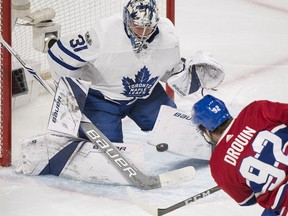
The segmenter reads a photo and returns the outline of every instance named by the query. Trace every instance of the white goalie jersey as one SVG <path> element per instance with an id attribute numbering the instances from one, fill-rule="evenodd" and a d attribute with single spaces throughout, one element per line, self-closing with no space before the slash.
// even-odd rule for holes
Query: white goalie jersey
<path id="1" fill-rule="evenodd" d="M 116 15 L 100 20 L 94 27 L 88 31 L 83 33 L 66 36 L 57 41 L 48 52 L 48 59 L 53 78 L 56 80 L 63 76 L 78 78 L 92 83 L 91 88 L 98 90 L 108 99 L 113 100 L 125 100 L 127 101 L 140 98 L 147 98 L 155 86 L 160 80 L 166 72 L 171 70 L 180 61 L 179 44 L 173 25 L 167 18 L 161 18 L 158 25 L 159 29 L 158 35 L 139 53 L 134 52 L 129 39 L 124 29 L 123 21 L 121 15 Z"/>

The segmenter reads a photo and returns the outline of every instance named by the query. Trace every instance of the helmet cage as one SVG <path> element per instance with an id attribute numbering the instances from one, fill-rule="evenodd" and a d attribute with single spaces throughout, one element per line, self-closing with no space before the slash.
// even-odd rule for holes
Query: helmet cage
<path id="1" fill-rule="evenodd" d="M 123 13 L 123 21 L 126 28 L 127 32 L 130 37 L 131 42 L 134 48 L 137 49 L 141 48 L 145 42 L 149 39 L 152 34 L 156 31 L 159 20 L 158 9 L 155 0 L 130 0 L 124 8 Z M 134 27 L 143 28 L 143 32 L 142 35 L 136 34 L 133 30 Z M 145 34 L 148 28 L 152 28 L 152 32 L 150 30 L 148 35 Z"/>

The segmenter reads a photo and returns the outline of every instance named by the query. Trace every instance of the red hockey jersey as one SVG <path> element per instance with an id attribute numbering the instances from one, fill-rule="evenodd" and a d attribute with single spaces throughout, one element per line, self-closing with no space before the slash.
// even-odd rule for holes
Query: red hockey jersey
<path id="1" fill-rule="evenodd" d="M 275 212 L 280 215 L 287 215 L 288 207 L 288 146 L 288 104 L 284 104 L 267 101 L 257 101 L 252 103 L 243 109 L 226 130 L 217 144 L 211 158 L 210 162 L 211 174 L 219 186 L 237 202 L 241 205 L 251 205 L 257 202 L 263 207 L 267 209 L 271 208 Z"/>

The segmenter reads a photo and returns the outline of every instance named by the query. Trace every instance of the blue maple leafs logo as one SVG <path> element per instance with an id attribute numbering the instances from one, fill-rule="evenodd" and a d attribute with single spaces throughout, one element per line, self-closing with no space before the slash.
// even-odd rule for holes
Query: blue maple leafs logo
<path id="1" fill-rule="evenodd" d="M 132 79 L 128 77 L 123 77 L 122 79 L 122 83 L 124 87 L 124 91 L 125 92 L 121 93 L 127 97 L 136 97 L 140 98 L 149 95 L 150 90 L 158 79 L 158 76 L 157 76 L 153 78 L 149 79 L 151 74 L 150 74 L 148 69 L 145 65 L 135 76 L 135 80 Z"/>

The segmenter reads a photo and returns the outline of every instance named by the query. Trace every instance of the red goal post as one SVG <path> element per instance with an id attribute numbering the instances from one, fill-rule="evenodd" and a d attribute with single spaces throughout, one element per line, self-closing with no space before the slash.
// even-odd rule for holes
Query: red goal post
<path id="1" fill-rule="evenodd" d="M 175 26 L 175 0 L 166 0 L 166 14 L 167 18 L 169 18 Z M 166 83 L 166 91 L 169 97 L 173 100 L 174 100 L 174 92 Z"/>
<path id="2" fill-rule="evenodd" d="M 49 7 L 54 9 L 56 13 L 54 22 L 61 24 L 61 36 L 79 30 L 79 26 L 85 27 L 93 24 L 98 19 L 112 14 L 118 12 L 122 12 L 123 7 L 129 0 L 67 0 L 63 1 L 55 0 L 21 0 L 20 2 L 30 3 L 30 11 L 33 12 Z M 33 40 L 32 27 L 25 25 L 26 20 L 18 19 L 17 21 L 17 25 L 14 25 L 14 18 L 12 15 L 12 0 L 0 0 L 1 10 L 1 35 L 5 41 L 12 45 L 12 46 L 20 55 L 25 60 L 31 60 L 41 65 L 41 69 L 40 74 L 44 75 L 49 71 L 45 53 L 42 53 L 33 49 Z M 11 161 L 12 131 L 13 127 L 12 122 L 12 104 L 17 98 L 12 97 L 12 77 L 11 72 L 17 63 L 11 60 L 11 56 L 1 44 L 0 55 L 1 60 L 0 93 L 1 97 L 0 104 L 0 120 L 1 124 L 0 129 L 0 166 L 11 166 Z M 175 0 L 157 0 L 160 10 L 160 16 L 167 16 L 174 24 L 175 12 Z M 173 91 L 166 85 L 166 90 L 170 97 L 174 99 Z M 17 0 L 13 0 L 13 3 L 17 2 Z"/>
<path id="3" fill-rule="evenodd" d="M 7 50 L 1 44 L 0 55 L 1 60 L 0 91 L 1 98 L 0 103 L 0 113 L 1 111 L 0 118 L 1 123 L 0 130 L 0 166 L 11 166 L 11 129 L 12 131 L 11 122 L 11 92 L 12 88 L 11 79 L 11 56 Z M 2 0 L 1 3 L 1 35 L 5 41 L 11 44 L 11 4 L 10 0 Z"/>

